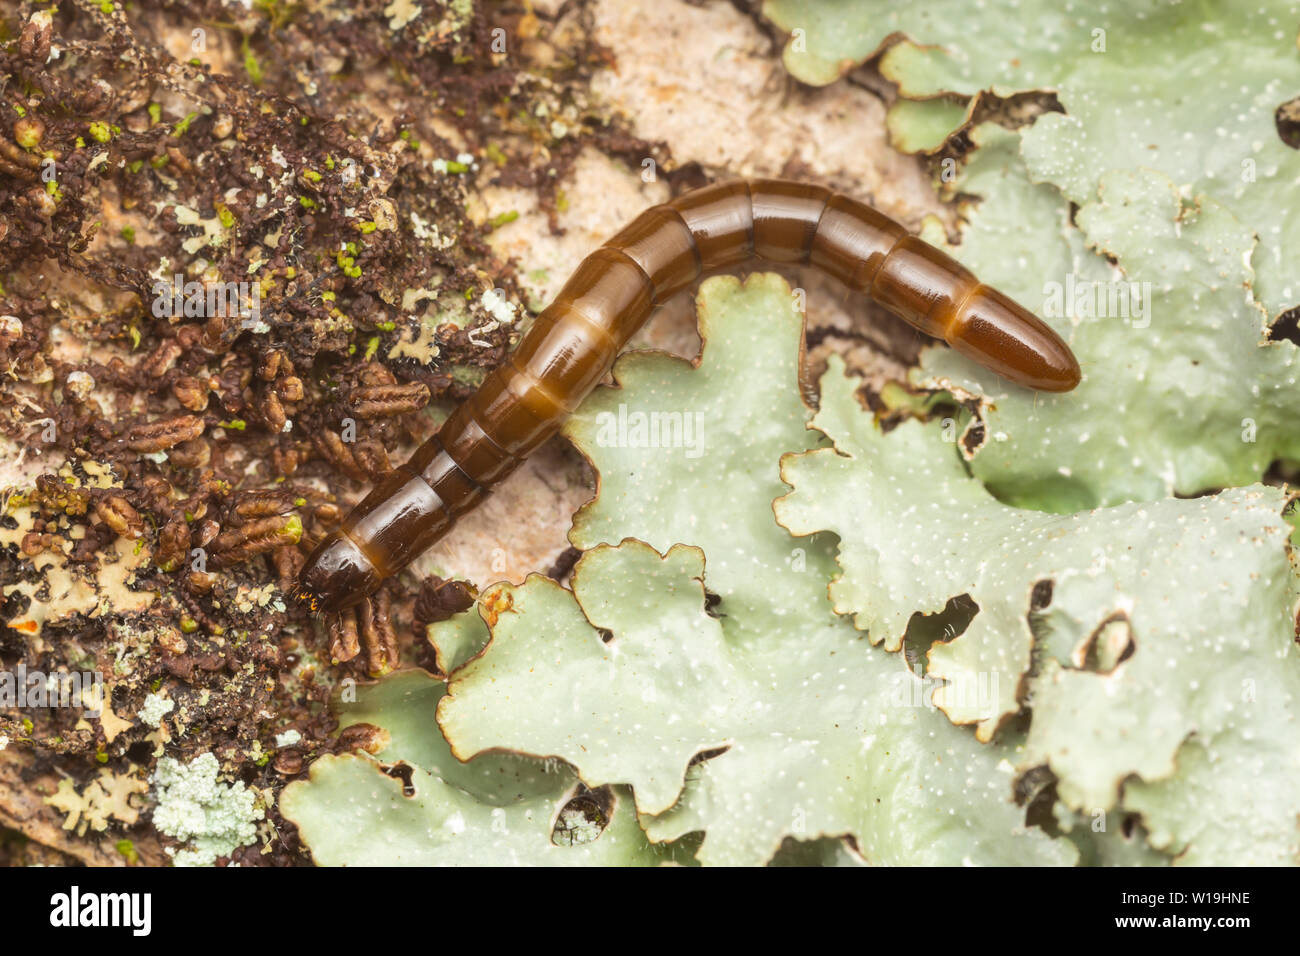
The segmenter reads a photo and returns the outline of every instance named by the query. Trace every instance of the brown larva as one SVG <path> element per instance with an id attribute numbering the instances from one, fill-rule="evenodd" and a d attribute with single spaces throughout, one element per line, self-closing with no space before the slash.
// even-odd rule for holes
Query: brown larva
<path id="1" fill-rule="evenodd" d="M 558 428 L 609 369 L 618 353 L 656 306 L 706 272 L 735 265 L 753 256 L 781 263 L 811 264 L 867 295 L 927 334 L 934 336 L 1015 383 L 1048 391 L 1070 391 L 1080 380 L 1080 369 L 1068 346 L 1043 322 L 1004 295 L 980 283 L 966 268 L 869 206 L 815 185 L 775 180 L 730 182 L 703 188 L 649 209 L 583 262 L 510 356 L 404 465 L 386 477 L 308 557 L 293 594 L 314 611 L 337 610 L 360 601 L 437 540 Z"/>

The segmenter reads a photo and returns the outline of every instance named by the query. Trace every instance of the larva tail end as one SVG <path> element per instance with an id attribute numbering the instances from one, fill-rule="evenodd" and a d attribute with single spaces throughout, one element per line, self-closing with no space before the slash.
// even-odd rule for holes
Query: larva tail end
<path id="1" fill-rule="evenodd" d="M 383 577 L 356 544 L 343 534 L 335 532 L 321 541 L 309 556 L 290 593 L 293 600 L 315 615 L 339 610 L 358 603 L 379 587 Z"/>
<path id="2" fill-rule="evenodd" d="M 958 316 L 946 338 L 955 349 L 1017 384 L 1049 392 L 1065 392 L 1074 389 L 1081 381 L 1081 369 L 1071 349 L 1053 329 L 1032 313 L 995 289 L 981 285 L 966 302 L 963 315 Z"/>

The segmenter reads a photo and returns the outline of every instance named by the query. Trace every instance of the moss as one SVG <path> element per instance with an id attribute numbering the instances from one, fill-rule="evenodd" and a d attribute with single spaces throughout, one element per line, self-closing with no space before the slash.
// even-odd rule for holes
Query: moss
<path id="1" fill-rule="evenodd" d="M 178 138 L 182 137 L 189 129 L 194 119 L 199 115 L 197 111 L 189 113 L 175 125 L 172 132 L 172 136 Z"/>
<path id="2" fill-rule="evenodd" d="M 251 48 L 248 36 L 244 36 L 241 43 L 241 49 L 244 68 L 251 82 L 256 86 L 261 86 L 264 81 L 264 74 L 260 62 Z"/>

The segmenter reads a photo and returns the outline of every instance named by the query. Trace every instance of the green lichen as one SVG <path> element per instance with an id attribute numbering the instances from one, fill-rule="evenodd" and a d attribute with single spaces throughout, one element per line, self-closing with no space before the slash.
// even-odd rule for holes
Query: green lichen
<path id="1" fill-rule="evenodd" d="M 1220 205 L 1203 196 L 1196 202 L 1181 199 L 1173 183 L 1153 171 L 1114 172 L 1106 177 L 1100 197 L 1075 212 L 1053 187 L 1032 184 L 1017 154 L 1019 137 L 985 125 L 974 132 L 980 147 L 955 187 L 983 197 L 953 252 L 981 276 L 1057 324 L 1079 357 L 1085 380 L 1073 393 L 1049 397 L 1013 387 L 948 349 L 929 350 L 916 381 L 981 394 L 987 436 L 971 464 L 976 475 L 1008 501 L 1063 512 L 1132 500 L 1145 500 L 1249 483 L 1262 475 L 1274 459 L 1300 457 L 1300 432 L 1293 424 L 1300 413 L 1300 350 L 1287 341 L 1264 342 L 1265 312 L 1251 294 L 1249 258 L 1255 237 Z M 1127 319 L 1102 298 L 1127 289 L 1145 290 L 1145 316 L 1132 309 Z M 1058 292 L 1061 298 L 1102 308 L 1071 308 L 1072 318 L 1050 300 Z"/>
<path id="2" fill-rule="evenodd" d="M 256 821 L 263 819 L 264 811 L 256 804 L 256 795 L 241 782 L 223 783 L 218 781 L 219 763 L 212 753 L 202 753 L 185 765 L 170 757 L 160 758 L 151 780 L 155 791 L 156 806 L 152 823 L 161 832 L 190 845 L 173 856 L 177 866 L 210 866 L 218 859 L 251 842 L 256 838 Z"/>
<path id="3" fill-rule="evenodd" d="M 1300 228 L 1287 212 L 1297 204 L 1299 157 L 1277 137 L 1273 112 L 1300 87 L 1300 58 L 1296 57 L 1295 25 L 1300 9 L 1292 0 L 1270 0 L 1244 8 L 1144 0 L 1098 8 L 1012 0 L 988 0 L 975 17 L 965 0 L 900 5 L 879 0 L 766 0 L 764 14 L 791 34 L 783 54 L 786 67 L 803 81 L 823 86 L 877 53 L 898 33 L 909 38 L 888 48 L 880 67 L 907 98 L 924 99 L 945 94 L 972 97 L 984 89 L 1005 96 L 1032 90 L 1052 90 L 1065 111 L 1041 115 L 1025 133 L 1025 148 L 1034 180 L 1053 183 L 1077 204 L 1093 199 L 1102 180 L 1112 169 L 1148 168 L 1162 173 L 1191 194 L 1207 193 L 1261 236 L 1256 264 L 1260 297 L 1273 316 L 1296 302 L 1286 251 L 1296 245 Z M 950 130 L 962 118 L 949 112 Z"/>
<path id="4" fill-rule="evenodd" d="M 1283 492 L 1259 486 L 1191 500 L 1169 499 L 1060 516 L 1016 509 L 996 501 L 966 470 L 939 423 L 908 422 L 885 435 L 854 397 L 857 386 L 836 358 L 821 383 L 822 405 L 812 424 L 834 441 L 834 447 L 787 459 L 782 474 L 796 490 L 776 503 L 777 519 L 798 534 L 830 531 L 839 536 L 841 573 L 830 587 L 836 606 L 876 639 L 898 648 L 913 612 L 939 613 L 950 598 L 966 594 L 979 609 L 968 628 L 930 647 L 928 677 L 939 682 L 933 701 L 959 723 L 980 722 L 981 737 L 988 740 L 1002 721 L 1032 701 L 1032 720 L 1019 768 L 1050 767 L 1063 805 L 1082 812 L 1139 811 L 1151 831 L 1148 842 L 1188 863 L 1251 865 L 1300 861 L 1294 796 L 1300 783 L 1300 747 L 1290 730 L 1300 716 L 1300 656 L 1296 652 L 1293 611 L 1300 593 L 1288 551 Z"/>
<path id="5" fill-rule="evenodd" d="M 1294 28 L 1300 8 L 1288 0 L 1253 5 L 1247 10 L 1146 0 L 1098 9 L 993 0 L 975 16 L 959 1 L 903 6 L 868 0 L 767 0 L 764 13 L 790 34 L 784 57 L 789 70 L 804 81 L 825 85 L 886 47 L 879 68 L 903 93 L 888 122 L 897 144 L 926 151 L 972 116 L 982 90 L 1004 96 L 1050 90 L 1064 109 L 1041 114 L 1015 135 L 980 129 L 971 166 L 956 187 L 982 198 L 955 251 L 988 281 L 1042 312 L 1050 283 L 1084 289 L 1101 282 L 1101 298 L 1147 283 L 1147 317 L 1051 317 L 1079 352 L 1087 379 L 1077 395 L 1039 402 L 948 355 L 933 355 L 922 383 L 946 378 L 991 399 L 985 410 L 991 439 L 972 463 L 977 474 L 1010 501 L 1060 511 L 1244 484 L 1261 476 L 1272 460 L 1297 456 L 1295 350 L 1288 342 L 1263 343 L 1263 326 L 1296 305 L 1297 293 L 1287 252 L 1300 238 L 1293 209 L 1300 195 L 1300 156 L 1279 137 L 1274 114 L 1300 83 Z"/>
<path id="6" fill-rule="evenodd" d="M 309 781 L 292 783 L 281 795 L 279 806 L 284 816 L 294 822 L 320 865 L 573 865 L 652 865 L 669 861 L 690 862 L 690 846 L 652 846 L 637 824 L 630 793 L 615 790 L 613 815 L 595 839 L 559 845 L 551 839 L 555 824 L 578 787 L 575 774 L 558 762 L 503 754 L 486 755 L 462 764 L 429 723 L 444 692 L 444 684 L 417 671 L 397 672 L 372 687 L 358 689 L 356 702 L 335 701 L 343 727 L 365 722 L 385 728 L 389 739 L 375 759 L 357 755 L 322 758 L 313 764 Z M 412 793 L 404 796 L 401 782 L 382 773 L 382 766 L 400 763 L 410 766 Z"/>
<path id="7" fill-rule="evenodd" d="M 150 694 L 146 698 L 137 715 L 138 719 L 148 726 L 157 728 L 165 716 L 175 708 L 175 701 L 155 694 Z"/>

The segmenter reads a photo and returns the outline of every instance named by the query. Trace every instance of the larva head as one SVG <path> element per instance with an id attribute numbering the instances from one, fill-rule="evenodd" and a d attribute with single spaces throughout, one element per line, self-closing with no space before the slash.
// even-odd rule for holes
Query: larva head
<path id="1" fill-rule="evenodd" d="M 382 576 L 357 545 L 345 535 L 336 531 L 321 541 L 309 556 L 297 578 L 291 597 L 314 613 L 332 612 L 356 604 L 375 590 L 382 581 Z"/>
<path id="2" fill-rule="evenodd" d="M 1069 347 L 1058 334 L 1035 315 L 995 289 L 981 284 L 965 303 L 962 314 L 956 317 L 945 337 L 955 349 L 1013 382 L 1045 391 L 1062 392 L 1073 390 L 1082 379 L 1079 364 Z"/>

